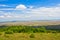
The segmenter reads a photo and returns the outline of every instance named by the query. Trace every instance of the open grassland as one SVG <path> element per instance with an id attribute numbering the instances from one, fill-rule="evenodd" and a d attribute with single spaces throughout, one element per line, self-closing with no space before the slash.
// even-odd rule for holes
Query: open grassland
<path id="1" fill-rule="evenodd" d="M 15 34 L 0 34 L 0 40 L 60 40 L 60 33 L 14 33 Z M 31 35 L 32 34 L 34 35 L 34 37 L 30 37 Z"/>

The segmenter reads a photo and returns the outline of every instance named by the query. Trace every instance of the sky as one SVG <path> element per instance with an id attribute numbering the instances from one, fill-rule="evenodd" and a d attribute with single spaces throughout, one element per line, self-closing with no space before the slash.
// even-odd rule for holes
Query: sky
<path id="1" fill-rule="evenodd" d="M 60 20 L 60 0 L 0 0 L 0 22 L 7 21 L 25 21 L 38 20 Z"/>

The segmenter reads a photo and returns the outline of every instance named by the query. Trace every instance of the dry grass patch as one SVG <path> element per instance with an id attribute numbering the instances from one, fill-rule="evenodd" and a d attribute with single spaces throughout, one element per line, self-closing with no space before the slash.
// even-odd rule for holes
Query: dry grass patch
<path id="1" fill-rule="evenodd" d="M 16 33 L 12 34 L 1 34 L 5 36 L 0 36 L 0 39 L 3 40 L 60 40 L 60 33 L 33 33 L 34 36 L 32 39 L 30 36 L 32 33 Z"/>

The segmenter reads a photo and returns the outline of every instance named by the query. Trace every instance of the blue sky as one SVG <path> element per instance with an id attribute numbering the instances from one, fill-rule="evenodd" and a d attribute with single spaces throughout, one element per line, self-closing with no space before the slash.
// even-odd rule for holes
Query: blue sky
<path id="1" fill-rule="evenodd" d="M 2 5 L 2 4 L 4 5 L 8 5 L 13 8 L 14 8 L 18 5 L 21 4 L 28 5 L 26 6 L 31 5 L 38 7 L 39 5 L 39 7 L 42 6 L 54 6 L 58 4 L 60 4 L 60 0 L 0 0 L 0 4 Z"/>
<path id="2" fill-rule="evenodd" d="M 20 20 L 60 20 L 60 0 L 0 0 L 0 21 L 7 21 L 18 20 L 22 21 Z"/>

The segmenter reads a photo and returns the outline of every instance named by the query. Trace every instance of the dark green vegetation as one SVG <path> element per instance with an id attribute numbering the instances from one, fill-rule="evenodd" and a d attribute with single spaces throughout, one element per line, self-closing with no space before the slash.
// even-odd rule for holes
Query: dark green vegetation
<path id="1" fill-rule="evenodd" d="M 34 38 L 35 36 L 36 35 L 32 34 L 31 33 L 30 38 Z"/>
<path id="2" fill-rule="evenodd" d="M 20 33 L 60 33 L 60 29 L 47 29 L 46 27 L 42 26 L 37 27 L 35 26 L 23 26 L 19 25 L 21 26 L 0 26 L 0 32 L 5 32 L 3 33 L 7 34 Z"/>

